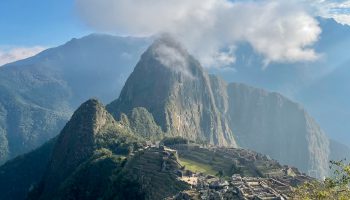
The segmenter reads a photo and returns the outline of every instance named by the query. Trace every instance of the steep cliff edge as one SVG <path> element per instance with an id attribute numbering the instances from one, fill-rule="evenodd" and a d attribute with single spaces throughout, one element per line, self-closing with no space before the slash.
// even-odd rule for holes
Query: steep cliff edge
<path id="1" fill-rule="evenodd" d="M 156 41 L 144 54 L 126 83 L 119 98 L 106 107 L 118 120 L 122 112 L 131 117 L 134 108 L 142 107 L 152 115 L 156 124 L 161 127 L 164 136 L 181 136 L 196 141 L 204 141 L 214 145 L 225 146 L 238 146 L 254 150 L 268 155 L 284 164 L 295 166 L 315 177 L 322 177 L 327 175 L 330 156 L 330 147 L 329 140 L 313 118 L 298 104 L 278 94 L 240 84 L 233 83 L 229 84 L 214 75 L 208 75 L 196 60 L 178 43 L 169 37 L 162 37 Z"/>
<path id="2" fill-rule="evenodd" d="M 107 106 L 108 110 L 118 119 L 121 113 L 129 115 L 135 107 L 143 107 L 149 111 L 153 116 L 155 121 L 162 129 L 166 136 L 179 136 L 198 141 L 206 141 L 211 144 L 222 146 L 237 146 L 232 132 L 228 127 L 227 122 L 220 112 L 216 105 L 214 92 L 211 87 L 210 79 L 208 75 L 201 66 L 198 61 L 191 56 L 181 45 L 168 36 L 164 36 L 159 39 L 143 54 L 141 59 L 128 79 L 118 99 Z"/>
<path id="3" fill-rule="evenodd" d="M 330 157 L 330 144 L 329 140 L 316 122 L 307 113 L 300 105 L 291 101 L 279 94 L 255 88 L 242 84 L 235 84 L 233 83 L 228 85 L 227 89 L 228 97 L 228 108 L 227 117 L 231 127 L 234 132 L 238 142 L 241 147 L 251 149 L 268 155 L 284 164 L 294 165 L 303 171 L 309 173 L 313 176 L 320 178 L 328 174 L 328 164 Z"/>

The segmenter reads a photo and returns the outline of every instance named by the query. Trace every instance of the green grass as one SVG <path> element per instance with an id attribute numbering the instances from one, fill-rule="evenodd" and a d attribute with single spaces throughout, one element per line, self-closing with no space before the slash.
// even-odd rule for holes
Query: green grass
<path id="1" fill-rule="evenodd" d="M 190 160 L 182 158 L 179 158 L 179 161 L 182 166 L 185 166 L 185 169 L 189 170 L 193 172 L 199 172 L 212 175 L 216 175 L 217 173 L 217 171 L 216 171 L 209 165 L 204 164 L 200 163 Z"/>

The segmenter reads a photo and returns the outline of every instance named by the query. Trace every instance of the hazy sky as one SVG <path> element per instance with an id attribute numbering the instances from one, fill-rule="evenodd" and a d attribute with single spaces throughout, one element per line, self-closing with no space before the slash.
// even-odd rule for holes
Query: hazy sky
<path id="1" fill-rule="evenodd" d="M 264 55 L 267 63 L 272 61 L 281 62 L 288 62 L 296 60 L 314 60 L 319 56 L 308 46 L 316 42 L 320 31 L 312 18 L 316 15 L 335 18 L 342 23 L 350 23 L 349 10 L 350 0 L 298 0 L 292 1 L 256 0 L 235 1 L 223 0 L 151 0 L 147 1 L 141 0 L 105 0 L 101 1 L 93 0 L 2 0 L 0 4 L 0 65 L 9 62 L 30 56 L 46 48 L 59 45 L 74 37 L 80 37 L 89 33 L 99 31 L 106 31 L 131 35 L 153 34 L 162 31 L 172 31 L 180 36 L 187 35 L 183 39 L 193 51 L 197 52 L 200 60 L 206 65 L 223 65 L 234 61 L 235 42 L 244 41 L 250 43 L 256 51 Z M 205 47 L 196 42 L 199 34 L 207 43 Z M 226 53 L 218 52 L 225 45 L 229 44 L 230 48 Z M 286 43 L 285 37 L 294 38 Z M 276 36 L 274 29 L 280 29 Z M 279 19 L 274 22 L 270 24 L 270 20 Z M 282 52 L 281 49 L 288 49 Z M 270 13 L 264 15 L 260 13 Z M 268 45 L 272 41 L 276 42 Z"/>

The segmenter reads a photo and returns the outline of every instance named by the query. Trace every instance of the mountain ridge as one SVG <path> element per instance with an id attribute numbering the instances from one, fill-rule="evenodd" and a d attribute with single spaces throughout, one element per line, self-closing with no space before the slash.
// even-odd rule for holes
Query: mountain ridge
<path id="1" fill-rule="evenodd" d="M 15 181 L 10 186 L 19 188 L 3 194 L 12 198 L 18 192 L 17 197 L 27 196 L 27 200 L 66 199 L 161 199 L 173 196 L 180 192 L 190 188 L 190 184 L 180 177 L 193 173 L 193 165 L 204 172 L 195 175 L 208 181 L 216 176 L 231 177 L 236 174 L 261 178 L 271 177 L 288 182 L 284 184 L 299 184 L 312 179 L 293 167 L 283 166 L 273 159 L 279 159 L 285 164 L 300 167 L 303 171 L 312 170 L 314 165 L 319 173 L 313 176 L 320 178 L 326 173 L 324 160 L 329 159 L 322 153 L 317 153 L 319 141 L 327 143 L 327 139 L 317 125 L 300 106 L 277 94 L 239 84 L 228 83 L 217 77 L 206 73 L 195 59 L 175 43 L 167 38 L 157 40 L 143 55 L 123 88 L 119 98 L 106 107 L 96 99 L 91 99 L 82 104 L 74 113 L 59 135 L 43 154 L 47 156 L 46 163 L 37 163 L 39 169 L 33 177 L 29 177 L 23 185 L 17 185 Z M 17 169 L 27 165 L 26 161 L 38 152 L 33 152 L 21 159 L 13 161 L 12 165 L 0 166 L 0 177 L 17 178 L 6 167 L 11 166 Z M 237 147 L 236 142 L 245 148 L 256 149 L 269 156 L 262 155 L 249 150 L 233 148 Z M 156 147 L 159 140 L 167 141 L 167 146 Z M 291 116 L 296 116 L 296 123 L 284 119 Z M 258 149 L 263 141 L 265 149 Z M 243 140 L 242 135 L 251 137 Z M 179 70 L 173 68 L 182 65 Z M 157 52 L 160 48 L 162 53 Z M 280 152 L 283 156 L 279 157 Z"/>
<path id="2" fill-rule="evenodd" d="M 97 34 L 93 34 L 79 39 L 73 39 L 60 47 L 47 50 L 34 57 L 8 64 L 0 68 L 0 164 L 20 154 L 28 152 L 58 134 L 73 112 L 82 102 L 91 97 L 96 97 L 107 103 L 116 98 L 137 60 L 153 39 L 145 38 L 126 38 Z M 315 95 L 321 96 L 320 100 L 305 95 L 324 88 L 323 84 L 315 84 L 318 88 L 312 87 L 306 89 L 297 97 L 298 101 L 303 103 L 308 110 L 322 126 L 331 138 L 339 140 L 331 135 L 335 132 L 344 134 L 346 114 L 342 111 L 348 107 L 343 101 L 339 101 L 339 95 L 347 90 L 345 86 L 334 92 L 335 96 L 329 97 L 330 92 Z M 294 65 L 289 66 L 272 66 L 257 75 L 253 72 L 255 68 L 250 65 L 244 68 L 255 81 L 251 82 L 247 81 L 246 72 L 242 73 L 241 68 L 234 74 L 224 69 L 224 74 L 211 69 L 210 71 L 221 75 L 228 82 L 232 81 L 249 83 L 249 85 L 259 85 L 267 89 L 278 91 L 288 95 L 288 90 L 280 90 L 260 82 L 263 80 L 270 80 L 269 76 L 277 74 L 281 83 L 286 78 L 284 74 L 289 76 L 295 72 L 284 72 L 286 68 L 293 68 Z M 321 27 L 328 33 L 323 32 L 319 44 L 315 44 L 318 51 L 325 50 L 328 44 L 333 44 L 332 38 L 342 38 L 346 37 L 349 27 L 342 26 L 331 20 L 319 19 Z M 63 77 L 62 69 L 65 65 L 67 69 L 82 69 L 68 72 L 73 75 Z M 337 116 L 329 118 L 329 112 L 338 111 Z M 335 102 L 332 107 L 324 106 L 330 102 Z M 74 56 L 69 57 L 65 55 L 64 51 L 68 52 Z M 238 50 L 237 57 L 244 57 Z M 83 76 L 84 81 L 75 81 Z M 246 66 L 238 60 L 239 65 Z M 337 74 L 345 71 L 337 70 Z M 330 54 L 332 60 L 335 54 Z M 282 84 L 272 84 L 277 87 Z M 321 105 L 321 101 L 328 102 Z M 83 91 L 78 94 L 76 90 Z M 341 43 L 343 47 L 347 43 Z M 342 54 L 342 59 L 346 57 Z M 331 80 L 326 82 L 335 82 Z M 70 50 L 66 50 L 69 46 Z M 256 63 L 256 67 L 260 65 Z"/>
<path id="3" fill-rule="evenodd" d="M 129 115 L 134 107 L 143 107 L 152 114 L 157 124 L 162 128 L 165 136 L 178 136 L 199 142 L 203 141 L 213 145 L 237 147 L 237 143 L 242 147 L 264 153 L 278 160 L 284 164 L 293 165 L 319 178 L 327 176 L 328 172 L 328 163 L 330 159 L 330 143 L 325 134 L 300 104 L 295 103 L 279 94 L 236 83 L 227 83 L 223 80 L 213 75 L 208 75 L 201 67 L 198 61 L 194 60 L 182 47 L 167 36 L 156 41 L 142 56 L 135 69 L 127 81 L 118 99 L 106 107 L 118 120 L 121 113 Z M 170 52 L 173 57 L 169 60 L 166 54 Z M 179 123 L 181 119 L 185 119 L 185 123 Z M 232 136 L 234 143 L 228 141 Z M 162 53 L 157 53 L 158 49 L 162 49 Z M 163 61 L 158 59 L 162 56 Z"/>
<path id="4" fill-rule="evenodd" d="M 111 101 L 117 97 L 127 76 L 131 73 L 131 66 L 135 65 L 139 56 L 149 44 L 149 39 L 141 38 L 122 37 L 94 34 L 78 39 L 73 39 L 65 44 L 58 47 L 46 50 L 33 57 L 5 65 L 0 68 L 0 139 L 0 164 L 23 153 L 28 152 L 54 137 L 58 134 L 78 106 L 88 98 L 97 97 L 105 103 Z"/>

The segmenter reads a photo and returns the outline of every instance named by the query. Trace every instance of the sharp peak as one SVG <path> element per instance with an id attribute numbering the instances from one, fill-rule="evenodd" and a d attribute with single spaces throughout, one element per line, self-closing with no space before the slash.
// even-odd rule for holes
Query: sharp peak
<path id="1" fill-rule="evenodd" d="M 142 56 L 139 63 L 143 63 L 142 60 L 148 62 L 150 58 L 153 59 L 161 65 L 159 66 L 163 66 L 175 72 L 181 73 L 188 77 L 193 78 L 197 75 L 192 74 L 196 71 L 202 71 L 202 67 L 198 60 L 194 58 L 176 38 L 169 34 L 161 34 L 155 39 L 153 43 L 146 51 Z"/>
<path id="2" fill-rule="evenodd" d="M 154 44 L 165 44 L 171 46 L 177 47 L 179 48 L 183 48 L 183 46 L 180 42 L 180 41 L 176 39 L 173 35 L 165 33 L 163 34 L 162 34 L 156 37 L 154 41 Z"/>
<path id="3" fill-rule="evenodd" d="M 176 39 L 173 35 L 165 33 L 164 34 L 158 35 L 155 39 L 153 43 L 150 47 L 149 50 L 150 50 L 154 53 L 157 53 L 157 49 L 161 47 L 164 47 L 175 50 L 180 53 L 184 56 L 190 55 L 189 54 L 184 46 L 185 45 L 182 45 L 180 41 Z"/>
<path id="4" fill-rule="evenodd" d="M 79 107 L 74 113 L 71 119 L 71 121 L 77 121 L 75 120 L 82 121 L 80 120 L 87 121 L 85 120 L 89 121 L 92 120 L 92 121 L 96 120 L 102 115 L 108 115 L 105 113 L 108 113 L 105 107 L 99 100 L 95 99 L 90 99 L 79 106 Z"/>
<path id="5" fill-rule="evenodd" d="M 92 98 L 88 100 L 82 104 L 81 105 L 77 110 L 78 111 L 82 109 L 89 108 L 103 109 L 104 107 L 104 106 L 99 100 L 95 98 Z"/>

